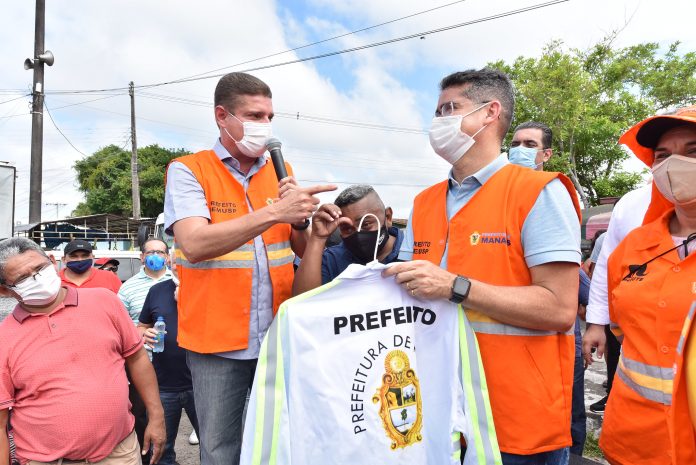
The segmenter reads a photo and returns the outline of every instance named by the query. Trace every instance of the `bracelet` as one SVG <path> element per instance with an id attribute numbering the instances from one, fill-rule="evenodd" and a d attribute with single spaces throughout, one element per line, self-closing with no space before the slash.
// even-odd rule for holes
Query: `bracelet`
<path id="1" fill-rule="evenodd" d="M 305 230 L 309 227 L 310 223 L 310 221 L 309 219 L 305 219 L 304 223 L 302 225 L 298 226 L 296 224 L 292 224 L 291 226 L 294 230 L 301 231 Z"/>

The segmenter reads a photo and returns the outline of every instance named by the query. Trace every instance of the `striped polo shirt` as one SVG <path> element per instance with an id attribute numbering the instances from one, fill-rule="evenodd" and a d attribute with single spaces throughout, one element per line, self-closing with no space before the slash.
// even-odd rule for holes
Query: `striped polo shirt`
<path id="1" fill-rule="evenodd" d="M 154 285 L 167 279 L 171 279 L 172 273 L 168 268 L 163 276 L 157 279 L 146 275 L 143 266 L 138 273 L 123 283 L 117 295 L 123 303 L 133 323 L 137 325 L 144 302 L 150 288 Z"/>

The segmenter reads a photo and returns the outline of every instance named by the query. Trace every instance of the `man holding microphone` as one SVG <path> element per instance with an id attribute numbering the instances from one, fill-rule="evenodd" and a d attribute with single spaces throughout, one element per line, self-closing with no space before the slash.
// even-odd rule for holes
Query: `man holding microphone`
<path id="1" fill-rule="evenodd" d="M 290 176 L 278 181 L 272 165 L 264 156 L 271 131 L 273 111 L 271 90 L 262 80 L 244 73 L 230 73 L 221 78 L 215 90 L 214 113 L 220 136 L 212 149 L 175 159 L 168 168 L 165 198 L 165 228 L 175 236 L 180 284 L 178 304 L 179 317 L 178 344 L 187 349 L 200 428 L 202 465 L 238 464 L 241 446 L 242 416 L 247 393 L 251 386 L 262 340 L 280 304 L 291 295 L 294 253 L 302 255 L 309 235 L 308 222 L 320 201 L 314 194 L 337 189 L 332 184 L 299 188 L 287 164 Z"/>

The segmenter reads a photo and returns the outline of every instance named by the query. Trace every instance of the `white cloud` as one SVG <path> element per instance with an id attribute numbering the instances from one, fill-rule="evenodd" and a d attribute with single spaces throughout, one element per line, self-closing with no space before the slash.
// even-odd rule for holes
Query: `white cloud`
<path id="1" fill-rule="evenodd" d="M 166 2 L 95 2 L 77 0 L 47 4 L 46 48 L 55 52 L 56 64 L 46 70 L 46 90 L 124 87 L 131 79 L 138 85 L 188 76 L 292 48 L 306 42 L 388 20 L 427 8 L 421 1 L 313 0 L 304 17 L 282 3 L 263 0 L 243 3 L 218 0 L 194 4 L 181 0 Z M 685 50 L 696 50 L 696 38 L 688 33 L 695 6 L 685 1 L 638 2 L 573 1 L 539 11 L 342 56 L 255 72 L 273 88 L 275 110 L 394 126 L 427 127 L 431 118 L 429 109 L 436 97 L 438 80 L 448 71 L 481 65 L 488 61 L 538 54 L 542 46 L 553 38 L 562 38 L 572 47 L 587 47 L 610 30 L 622 26 L 626 17 L 636 10 L 632 21 L 619 38 L 619 46 L 651 40 L 667 43 L 682 38 Z M 301 180 L 372 182 L 399 217 L 407 216 L 413 196 L 425 185 L 444 178 L 448 166 L 431 152 L 426 135 L 396 133 L 278 118 L 273 129 L 285 144 L 285 152 Z M 216 133 L 211 109 L 145 98 L 144 92 L 210 102 L 217 78 L 138 91 L 136 105 L 139 146 L 151 144 L 195 150 L 210 148 Z M 78 149 L 88 154 L 105 145 L 126 143 L 129 120 L 129 98 L 124 95 L 63 109 L 56 108 L 100 96 L 48 95 L 47 101 L 59 126 Z M 489 2 L 472 0 L 330 43 L 244 65 L 240 69 L 401 36 L 521 7 L 518 1 Z M 22 63 L 33 51 L 34 3 L 8 1 L 4 8 L 5 25 L 0 30 L 0 69 L 4 69 L 2 89 L 29 89 L 32 73 L 22 70 Z M 74 209 L 80 197 L 73 185 L 71 165 L 81 156 L 72 149 L 45 118 L 44 202 L 70 203 L 61 213 Z M 30 121 L 29 116 L 0 119 L 0 139 L 5 142 L 1 158 L 15 163 L 19 172 L 16 219 L 27 221 Z M 25 112 L 27 99 L 0 105 L 0 117 Z M 56 216 L 53 208 L 44 207 L 44 220 Z M 14 97 L 0 93 L 0 102 Z"/>

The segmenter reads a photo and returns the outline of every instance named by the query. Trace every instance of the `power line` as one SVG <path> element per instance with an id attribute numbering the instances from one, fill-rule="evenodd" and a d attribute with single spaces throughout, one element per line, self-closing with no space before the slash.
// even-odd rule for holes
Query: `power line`
<path id="1" fill-rule="evenodd" d="M 249 72 L 263 70 L 320 59 L 363 50 L 438 33 L 520 14 L 552 6 L 570 1 L 571 0 L 554 0 L 493 15 L 426 31 L 346 49 L 325 53 L 303 58 L 241 70 L 241 72 Z M 174 84 L 190 82 L 220 77 L 227 73 L 200 76 L 161 82 L 136 86 L 137 89 L 144 89 Z M 99 93 L 106 92 L 127 91 L 129 87 L 119 87 L 114 88 L 79 90 L 62 90 L 47 92 L 47 94 L 66 94 Z"/>
<path id="2" fill-rule="evenodd" d="M 12 99 L 0 102 L 0 105 L 12 102 L 29 96 L 32 94 L 24 94 L 20 96 Z"/>
<path id="3" fill-rule="evenodd" d="M 359 121 L 344 120 L 320 116 L 305 114 L 298 112 L 286 112 L 278 111 L 274 113 L 276 117 L 322 123 L 342 126 L 381 130 L 391 132 L 396 132 L 416 134 L 428 134 L 427 130 L 421 128 L 403 127 L 385 125 L 374 123 Z M 212 102 L 188 99 L 146 92 L 139 92 L 139 96 L 146 98 L 174 103 L 178 103 L 209 108 L 213 106 Z"/>
<path id="4" fill-rule="evenodd" d="M 180 79 L 188 79 L 206 75 L 212 73 L 239 66 L 299 50 L 310 47 L 358 33 L 363 32 L 400 21 L 451 6 L 467 0 L 458 0 L 453 2 L 424 10 L 401 17 L 363 28 L 324 39 L 279 52 L 248 60 L 231 65 L 215 69 L 202 73 L 185 77 Z M 177 82 L 177 80 L 171 82 Z"/>
<path id="5" fill-rule="evenodd" d="M 56 130 L 59 132 L 72 148 L 85 157 L 87 156 L 74 145 L 60 129 L 55 122 L 55 121 L 52 116 L 49 108 L 44 101 L 44 106 L 46 109 L 48 115 Z"/>
<path id="6" fill-rule="evenodd" d="M 92 99 L 72 104 L 64 105 L 65 106 L 56 107 L 52 110 L 57 110 L 70 107 L 83 105 L 84 104 L 92 102 L 97 101 L 108 99 L 118 96 L 126 95 L 126 93 L 116 93 L 118 94 L 113 94 L 108 96 Z"/>

